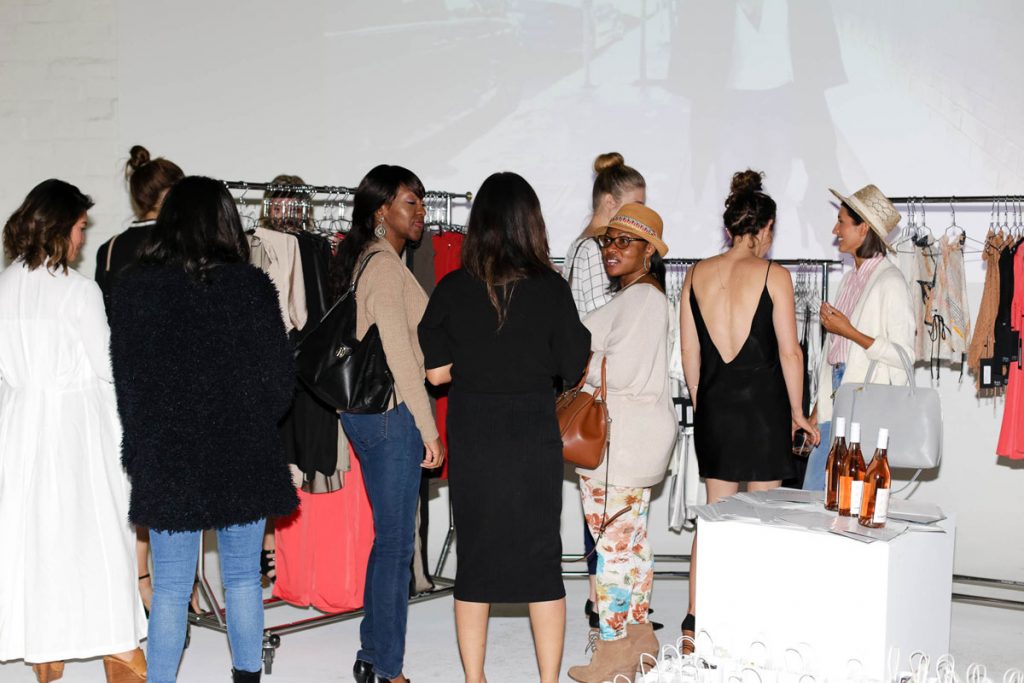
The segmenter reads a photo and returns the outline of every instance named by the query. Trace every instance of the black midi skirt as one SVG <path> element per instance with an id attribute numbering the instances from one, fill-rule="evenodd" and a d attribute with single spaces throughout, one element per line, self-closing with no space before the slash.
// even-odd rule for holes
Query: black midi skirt
<path id="1" fill-rule="evenodd" d="M 536 602 L 560 599 L 566 595 L 561 575 L 561 545 L 560 530 L 563 474 L 562 445 L 555 415 L 553 391 L 521 394 L 494 394 L 460 391 L 454 385 L 449 395 L 447 425 L 450 455 L 449 482 L 456 534 L 457 571 L 454 591 L 456 600 L 491 603 Z"/>

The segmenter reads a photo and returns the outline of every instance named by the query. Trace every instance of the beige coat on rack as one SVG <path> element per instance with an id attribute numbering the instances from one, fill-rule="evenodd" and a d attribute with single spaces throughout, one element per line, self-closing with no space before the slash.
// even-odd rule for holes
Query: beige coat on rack
<path id="1" fill-rule="evenodd" d="M 913 358 L 915 322 L 910 293 L 900 270 L 887 258 L 877 268 L 869 280 L 850 317 L 853 327 L 862 333 L 873 338 L 874 342 L 866 350 L 851 342 L 842 384 L 864 382 L 871 361 L 879 361 L 872 379 L 872 383 L 905 386 L 910 382 L 895 348 L 900 345 L 909 356 Z M 833 406 L 832 392 L 828 389 L 832 386 L 832 366 L 828 363 L 827 352 L 823 354 L 819 368 L 819 392 L 817 410 L 817 422 L 822 423 L 831 421 Z M 839 290 L 844 289 L 853 270 L 843 276 Z M 826 350 L 832 341 L 829 334 L 826 341 Z"/>

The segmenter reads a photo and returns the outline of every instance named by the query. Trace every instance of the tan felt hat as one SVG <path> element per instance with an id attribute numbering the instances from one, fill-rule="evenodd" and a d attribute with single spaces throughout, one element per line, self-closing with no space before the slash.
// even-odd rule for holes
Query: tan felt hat
<path id="1" fill-rule="evenodd" d="M 832 194 L 855 211 L 874 231 L 884 242 L 900 222 L 901 216 L 894 204 L 875 186 L 875 185 L 869 184 L 849 196 L 844 196 L 834 189 L 829 189 Z M 891 249 L 887 243 L 887 248 Z"/>
<path id="2" fill-rule="evenodd" d="M 652 209 L 642 204 L 636 203 L 632 203 L 622 206 L 608 224 L 598 229 L 597 235 L 604 235 L 609 228 L 614 228 L 623 232 L 630 233 L 647 241 L 655 247 L 660 256 L 664 257 L 668 251 L 668 247 L 662 239 L 663 229 L 663 222 L 659 214 Z"/>

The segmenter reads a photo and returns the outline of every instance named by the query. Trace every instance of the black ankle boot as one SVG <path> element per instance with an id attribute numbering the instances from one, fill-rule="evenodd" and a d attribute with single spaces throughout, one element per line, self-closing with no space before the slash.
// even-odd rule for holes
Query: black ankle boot
<path id="1" fill-rule="evenodd" d="M 374 679 L 373 665 L 370 663 L 363 660 L 357 659 L 353 667 L 353 674 L 354 678 L 357 683 L 374 683 L 375 677 Z"/>
<path id="2" fill-rule="evenodd" d="M 233 683 L 258 683 L 261 678 L 261 672 L 260 670 L 252 672 L 238 670 L 233 668 L 232 671 L 232 679 Z"/>

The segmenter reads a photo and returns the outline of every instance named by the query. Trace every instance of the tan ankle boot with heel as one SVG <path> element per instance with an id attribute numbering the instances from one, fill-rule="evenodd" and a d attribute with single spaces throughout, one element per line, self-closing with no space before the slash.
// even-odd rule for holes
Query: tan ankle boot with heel
<path id="1" fill-rule="evenodd" d="M 147 680 L 147 666 L 145 656 L 140 647 L 133 651 L 131 660 L 126 661 L 114 656 L 104 656 L 103 663 L 107 683 L 137 683 Z"/>
<path id="2" fill-rule="evenodd" d="M 34 664 L 32 666 L 33 672 L 35 673 L 38 683 L 48 683 L 59 680 L 63 676 L 64 670 L 64 661 L 52 662 Z"/>

